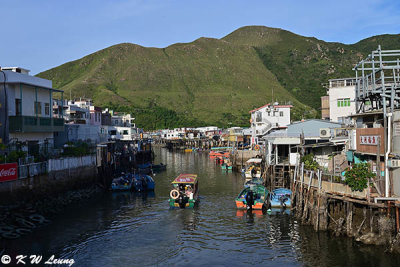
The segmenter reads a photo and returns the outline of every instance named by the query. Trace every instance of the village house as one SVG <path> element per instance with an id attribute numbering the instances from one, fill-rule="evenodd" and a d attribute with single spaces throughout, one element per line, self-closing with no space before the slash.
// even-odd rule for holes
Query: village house
<path id="1" fill-rule="evenodd" d="M 57 133 L 55 136 L 55 142 L 57 147 L 62 147 L 65 143 L 81 141 L 96 144 L 107 140 L 107 128 L 101 125 L 101 108 L 94 105 L 92 100 L 87 98 L 79 98 L 79 99 L 59 101 L 53 101 L 53 110 L 54 114 L 58 114 L 62 113 L 65 121 L 65 131 Z"/>
<path id="2" fill-rule="evenodd" d="M 344 123 L 349 122 L 349 116 L 356 113 L 355 94 L 356 78 L 344 78 L 340 79 L 330 79 L 326 85 L 327 91 L 327 96 L 321 96 L 321 111 L 322 119 L 331 120 L 329 121 Z"/>
<path id="3" fill-rule="evenodd" d="M 109 140 L 132 140 L 136 138 L 138 134 L 138 133 L 135 122 L 135 118 L 132 117 L 131 114 L 123 112 L 115 112 L 111 110 L 112 111 L 109 111 L 111 115 L 111 126 L 108 126 L 108 130 Z"/>
<path id="4" fill-rule="evenodd" d="M 271 165 L 278 164 L 294 165 L 298 164 L 300 152 L 300 145 L 304 149 L 303 154 L 308 154 L 313 153 L 317 162 L 318 162 L 321 167 L 329 168 L 329 157 L 334 154 L 343 150 L 346 141 L 346 137 L 339 143 L 336 136 L 336 130 L 342 129 L 342 124 L 318 119 L 311 119 L 309 120 L 295 122 L 289 125 L 284 129 L 274 131 L 264 136 L 265 144 L 265 153 L 267 162 Z M 336 142 L 332 141 L 336 139 Z"/>
<path id="5" fill-rule="evenodd" d="M 263 106 L 250 111 L 251 117 L 250 121 L 251 125 L 252 133 L 251 143 L 252 145 L 260 143 L 260 144 L 264 143 L 262 137 L 270 132 L 275 129 L 286 128 L 290 124 L 291 120 L 290 113 L 292 105 L 281 105 L 277 102 L 271 104 L 267 104 Z"/>
<path id="6" fill-rule="evenodd" d="M 1 71 L 5 80 L 5 94 L 1 94 L 0 99 L 0 107 L 3 111 L 1 112 L 0 125 L 1 131 L 0 142 L 5 144 L 18 142 L 26 144 L 29 150 L 38 150 L 40 146 L 44 145 L 48 148 L 53 146 L 54 142 L 54 133 L 64 131 L 64 119 L 62 114 L 53 114 L 52 106 L 54 93 L 59 93 L 62 99 L 63 91 L 52 88 L 52 81 L 29 75 L 29 70 L 18 67 L 3 67 Z"/>

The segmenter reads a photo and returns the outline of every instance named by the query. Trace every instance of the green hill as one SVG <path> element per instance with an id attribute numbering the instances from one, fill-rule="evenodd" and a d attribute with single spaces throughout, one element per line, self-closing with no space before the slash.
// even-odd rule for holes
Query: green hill
<path id="1" fill-rule="evenodd" d="M 363 56 L 380 43 L 384 49 L 392 49 L 384 44 L 398 45 L 399 35 L 370 38 L 353 45 L 329 43 L 312 38 L 300 36 L 284 30 L 258 26 L 250 26 L 241 28 L 221 39 L 200 38 L 191 43 L 175 44 L 165 48 L 149 48 L 127 43 L 116 45 L 99 51 L 82 58 L 38 74 L 37 76 L 53 80 L 53 86 L 65 91 L 65 96 L 93 98 L 96 104 L 104 107 L 109 106 L 119 110 L 132 112 L 137 119 L 137 125 L 149 129 L 184 126 L 216 125 L 220 126 L 239 125 L 248 126 L 249 110 L 275 100 L 282 102 L 291 102 L 294 106 L 292 118 L 297 119 L 317 116 L 317 110 L 320 105 L 320 96 L 326 93 L 321 84 L 329 79 L 353 76 L 352 67 Z"/>
<path id="2" fill-rule="evenodd" d="M 321 41 L 315 38 L 301 36 L 284 30 L 259 26 L 247 26 L 237 30 L 222 39 L 240 45 L 251 46 L 256 50 L 266 67 L 275 75 L 282 86 L 305 104 L 316 109 L 320 109 L 320 96 L 324 95 L 326 91 L 321 84 L 326 83 L 329 79 L 338 78 L 355 77 L 352 67 L 381 44 L 383 49 L 400 49 L 400 35 L 382 35 L 369 38 L 352 45 L 347 45 L 339 43 Z"/>

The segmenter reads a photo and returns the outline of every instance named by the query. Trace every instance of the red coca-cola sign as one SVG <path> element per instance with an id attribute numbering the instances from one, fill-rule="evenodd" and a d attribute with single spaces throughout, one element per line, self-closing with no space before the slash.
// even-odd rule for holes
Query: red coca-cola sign
<path id="1" fill-rule="evenodd" d="M 0 182 L 10 181 L 15 180 L 18 178 L 18 172 L 17 174 L 18 167 L 17 163 L 11 163 L 7 164 L 0 164 Z"/>

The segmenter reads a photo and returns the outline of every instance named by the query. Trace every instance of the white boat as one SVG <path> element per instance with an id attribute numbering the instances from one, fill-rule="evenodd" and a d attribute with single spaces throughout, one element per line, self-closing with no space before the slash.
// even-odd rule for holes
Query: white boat
<path id="1" fill-rule="evenodd" d="M 246 179 L 259 178 L 261 177 L 261 165 L 262 159 L 260 158 L 252 158 L 247 161 L 246 162 L 246 168 L 245 175 Z M 255 172 L 254 176 L 253 174 L 252 176 L 252 172 Z"/>

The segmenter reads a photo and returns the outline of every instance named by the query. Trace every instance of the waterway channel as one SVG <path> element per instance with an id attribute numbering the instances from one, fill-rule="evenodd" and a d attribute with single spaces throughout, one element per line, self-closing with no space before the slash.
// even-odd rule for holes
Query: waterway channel
<path id="1" fill-rule="evenodd" d="M 385 253 L 383 247 L 367 246 L 344 237 L 337 237 L 325 232 L 316 234 L 310 226 L 301 226 L 298 221 L 289 214 L 268 214 L 254 215 L 238 214 L 235 207 L 234 199 L 243 186 L 243 178 L 240 174 L 232 172 L 226 173 L 205 153 L 173 153 L 161 148 L 155 148 L 156 163 L 162 162 L 167 165 L 167 171 L 155 175 L 156 189 L 153 194 L 123 193 L 107 192 L 78 204 L 69 207 L 55 217 L 49 225 L 41 227 L 32 233 L 14 241 L 7 241 L 5 251 L 9 254 L 41 255 L 48 257 L 53 254 L 57 257 L 74 259 L 76 266 L 180 266 L 184 265 L 197 266 L 339 266 L 400 266 L 400 257 Z M 200 177 L 199 184 L 201 199 L 200 205 L 194 209 L 170 209 L 167 201 L 171 187 L 170 182 L 181 173 L 197 173 Z"/>

